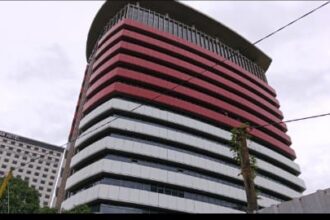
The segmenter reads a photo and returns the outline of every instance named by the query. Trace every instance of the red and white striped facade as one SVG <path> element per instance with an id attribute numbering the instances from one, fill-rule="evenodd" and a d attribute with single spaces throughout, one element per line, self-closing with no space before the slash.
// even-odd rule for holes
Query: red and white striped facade
<path id="1" fill-rule="evenodd" d="M 147 22 L 140 21 L 126 11 L 118 21 L 110 26 L 98 40 L 89 60 L 80 97 L 77 108 L 81 110 L 81 117 L 74 119 L 72 132 L 77 131 L 78 138 L 73 145 L 74 153 L 68 165 L 71 171 L 65 185 L 66 197 L 62 204 L 62 208 L 68 209 L 83 203 L 91 205 L 96 212 L 108 213 L 133 212 L 185 212 L 189 213 L 234 212 L 242 212 L 247 203 L 239 168 L 235 163 L 228 144 L 231 137 L 230 130 L 245 121 L 257 126 L 281 121 L 283 117 L 274 89 L 264 80 L 251 72 L 239 61 L 229 60 L 214 51 L 206 49 L 175 34 L 163 31 Z M 250 151 L 257 159 L 258 172 L 255 182 L 260 194 L 259 207 L 265 207 L 300 196 L 305 187 L 304 183 L 298 176 L 300 172 L 299 167 L 294 161 L 296 152 L 290 147 L 291 141 L 284 122 L 251 130 L 252 139 L 248 144 Z M 176 2 L 170 2 L 173 6 L 180 5 L 192 14 L 193 10 Z M 108 2 L 104 5 L 117 5 L 125 3 Z M 137 8 L 148 7 L 141 2 Z M 172 17 L 169 11 L 167 17 Z"/>

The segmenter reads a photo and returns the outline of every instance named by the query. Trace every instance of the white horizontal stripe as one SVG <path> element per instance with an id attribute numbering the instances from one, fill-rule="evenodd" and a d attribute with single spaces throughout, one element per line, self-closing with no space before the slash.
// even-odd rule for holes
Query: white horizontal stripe
<path id="1" fill-rule="evenodd" d="M 197 168 L 200 168 L 221 174 L 239 180 L 243 180 L 241 176 L 238 176 L 240 169 L 236 168 L 217 162 L 204 158 L 173 150 L 165 149 L 158 146 L 126 140 L 118 138 L 110 137 L 105 137 L 84 149 L 72 158 L 71 167 L 72 167 L 80 161 L 97 153 L 104 149 L 113 149 L 122 151 L 130 153 L 134 153 L 147 156 L 174 162 L 183 164 Z M 284 185 L 278 183 L 263 177 L 264 176 L 257 176 L 255 180 L 256 185 L 260 186 L 287 196 L 294 193 L 295 197 L 301 194 L 297 192 Z"/>
<path id="2" fill-rule="evenodd" d="M 143 190 L 129 188 L 116 186 L 99 184 L 88 189 L 80 192 L 65 200 L 62 204 L 61 208 L 67 210 L 72 208 L 78 205 L 83 204 L 94 201 L 98 199 L 110 200 L 128 203 L 143 205 L 151 207 L 167 209 L 175 211 L 179 211 L 189 213 L 242 213 L 242 211 L 237 210 L 217 205 L 189 199 L 172 196 L 164 194 L 159 194 L 154 192 L 150 192 Z"/>
<path id="3" fill-rule="evenodd" d="M 231 140 L 231 133 L 218 127 L 179 114 L 166 111 L 154 107 L 143 105 L 133 111 L 136 113 L 159 119 L 166 121 L 200 130 L 205 132 L 227 140 Z M 79 128 L 83 127 L 89 122 L 96 117 L 105 112 L 113 108 L 128 111 L 137 107 L 139 103 L 116 98 L 114 98 L 99 106 L 87 115 L 80 121 Z M 300 172 L 299 166 L 291 160 L 270 149 L 252 141 L 249 141 L 249 148 L 253 149 L 267 157 L 270 157 L 278 162 L 295 170 Z"/>
<path id="4" fill-rule="evenodd" d="M 66 186 L 66 190 L 69 189 L 76 184 L 90 177 L 94 176 L 103 172 L 108 173 L 133 177 L 139 178 L 147 180 L 152 180 L 184 187 L 224 196 L 245 202 L 246 202 L 246 198 L 245 191 L 225 184 L 215 182 L 200 178 L 187 175 L 183 173 L 176 172 L 164 170 L 133 163 L 128 163 L 124 162 L 105 159 L 102 159 L 82 169 L 75 173 L 67 179 Z M 260 196 L 261 198 L 258 202 L 260 206 L 267 207 L 273 204 L 278 204 L 279 202 L 275 200 L 262 196 Z M 296 195 L 291 197 L 297 197 L 297 193 Z"/>
<path id="5" fill-rule="evenodd" d="M 84 132 L 89 134 L 81 138 L 76 142 L 76 146 L 79 146 L 89 135 L 92 136 L 95 131 L 89 133 L 89 131 L 99 127 L 100 130 L 106 129 L 106 127 L 121 128 L 119 129 L 128 130 L 140 133 L 158 137 L 185 144 L 198 148 L 212 152 L 216 154 L 232 158 L 233 154 L 228 147 L 222 144 L 218 143 L 202 138 L 191 135 L 183 132 L 152 125 L 132 120 L 120 118 L 116 118 L 118 119 L 112 122 L 114 117 L 110 117 L 99 122 Z M 288 180 L 302 187 L 304 187 L 303 181 L 297 177 L 279 168 L 273 170 L 269 163 L 261 160 L 257 158 L 257 162 L 261 161 L 260 168 L 275 175 L 279 176 Z M 110 121 L 112 121 L 105 126 L 101 127 L 101 125 L 105 124 Z M 282 171 L 278 173 L 276 171 Z M 284 174 L 283 176 L 280 174 Z"/>

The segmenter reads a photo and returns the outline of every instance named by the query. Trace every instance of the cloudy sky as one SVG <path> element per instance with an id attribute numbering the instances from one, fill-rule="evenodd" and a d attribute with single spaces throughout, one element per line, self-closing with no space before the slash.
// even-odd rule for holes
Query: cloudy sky
<path id="1" fill-rule="evenodd" d="M 6 131 L 59 145 L 66 143 L 86 64 L 85 53 L 85 46 L 88 30 L 94 16 L 103 3 L 102 1 L 68 1 L 48 2 L 34 1 L 30 2 L 2 1 L 0 7 L 0 130 Z M 271 57 L 273 61 L 267 73 L 269 84 L 276 89 L 285 120 L 330 112 L 330 4 L 257 45 L 262 50 Z M 205 13 L 239 33 L 251 42 L 255 41 L 323 3 L 325 1 L 273 1 L 269 2 L 255 1 L 229 1 L 190 1 L 185 3 Z M 288 124 L 288 133 L 292 139 L 297 156 L 296 162 L 301 166 L 302 175 L 307 187 L 306 194 L 330 187 L 330 116 Z"/>

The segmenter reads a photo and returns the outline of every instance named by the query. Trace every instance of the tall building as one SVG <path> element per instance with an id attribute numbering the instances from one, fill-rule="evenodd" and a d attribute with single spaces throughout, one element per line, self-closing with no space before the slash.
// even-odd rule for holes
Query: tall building
<path id="1" fill-rule="evenodd" d="M 62 157 L 64 148 L 52 145 L 14 134 L 2 131 L 0 131 L 0 176 L 2 177 L 9 172 L 10 168 L 14 169 L 13 176 L 26 181 L 39 192 L 40 206 L 50 206 L 55 189 L 57 178 L 60 170 Z"/>
<path id="2" fill-rule="evenodd" d="M 246 208 L 246 196 L 239 166 L 235 162 L 228 143 L 231 138 L 230 130 L 244 122 L 249 122 L 253 126 L 277 122 L 283 119 L 275 91 L 267 82 L 265 73 L 271 62 L 270 58 L 244 38 L 217 21 L 189 7 L 174 1 L 106 1 L 98 12 L 89 30 L 86 53 L 88 62 L 69 138 L 71 142 L 67 149 L 66 167 L 57 205 L 64 209 L 69 209 L 80 204 L 89 204 L 95 212 L 108 213 L 144 213 L 165 212 L 206 213 L 217 212 L 244 212 Z M 298 178 L 300 171 L 299 166 L 293 161 L 296 157 L 294 150 L 290 148 L 291 141 L 286 133 L 287 129 L 285 123 L 277 123 L 270 126 L 264 126 L 251 131 L 252 140 L 248 142 L 249 152 L 257 158 L 258 171 L 255 181 L 260 197 L 258 204 L 261 208 L 299 197 L 305 188 L 304 182 Z"/>

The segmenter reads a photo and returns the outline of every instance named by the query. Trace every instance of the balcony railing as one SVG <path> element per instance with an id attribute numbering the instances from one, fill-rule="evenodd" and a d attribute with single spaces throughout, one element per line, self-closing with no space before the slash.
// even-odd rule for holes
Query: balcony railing
<path id="1" fill-rule="evenodd" d="M 186 25 L 169 17 L 168 15 L 163 15 L 153 11 L 141 7 L 137 5 L 128 4 L 123 8 L 113 17 L 109 21 L 105 27 L 99 38 L 100 39 L 110 28 L 123 19 L 128 18 L 148 25 L 157 29 L 174 35 L 190 42 L 215 53 L 222 56 L 240 66 L 244 69 L 253 74 L 263 81 L 267 82 L 265 75 L 265 71 L 259 66 L 255 63 L 243 55 L 237 50 L 235 50 L 225 44 L 218 39 L 210 36 L 196 29 L 195 27 Z M 96 44 L 92 52 L 90 58 L 91 58 L 94 53 L 96 49 Z"/>

